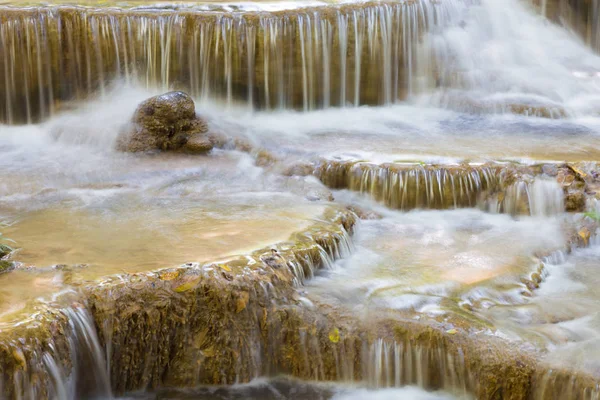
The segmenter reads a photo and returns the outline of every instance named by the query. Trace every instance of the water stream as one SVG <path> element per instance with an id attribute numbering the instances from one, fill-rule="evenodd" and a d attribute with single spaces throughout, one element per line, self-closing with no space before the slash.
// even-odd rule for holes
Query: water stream
<path id="1" fill-rule="evenodd" d="M 4 258 L 14 269 L 0 275 L 0 398 L 15 399 L 397 399 L 467 399 L 471 398 L 600 399 L 598 260 L 596 191 L 600 189 L 600 73 L 598 1 L 446 0 L 259 2 L 89 2 L 0 2 L 0 242 L 16 249 Z M 184 90 L 194 98 L 198 115 L 225 141 L 204 156 L 167 152 L 133 154 L 116 151 L 115 142 L 141 101 L 169 90 Z"/>

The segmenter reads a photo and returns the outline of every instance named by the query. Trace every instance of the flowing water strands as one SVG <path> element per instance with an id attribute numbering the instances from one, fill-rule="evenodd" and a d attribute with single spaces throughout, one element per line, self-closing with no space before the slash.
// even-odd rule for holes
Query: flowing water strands
<path id="1" fill-rule="evenodd" d="M 531 176 L 536 172 L 528 167 L 509 164 L 457 165 L 446 166 L 414 164 L 374 164 L 363 162 L 346 162 L 324 161 L 316 168 L 315 173 L 325 185 L 335 189 L 348 189 L 368 194 L 374 199 L 392 208 L 401 210 L 422 209 L 451 209 L 469 207 L 477 207 L 489 212 L 516 215 L 549 216 L 564 212 L 564 191 L 555 179 Z"/>
<path id="2" fill-rule="evenodd" d="M 506 170 L 498 166 L 489 166 L 485 165 L 473 166 L 469 165 L 441 166 L 414 164 L 385 164 L 379 165 L 360 162 L 330 162 L 324 161 L 317 169 L 315 173 L 327 186 L 337 189 L 344 188 L 368 194 L 376 200 L 382 202 L 389 207 L 402 210 L 408 210 L 416 208 L 437 209 L 446 209 L 464 207 L 474 207 L 478 205 L 478 199 L 483 192 L 496 190 L 502 186 L 502 182 L 506 179 Z"/>
<path id="3" fill-rule="evenodd" d="M 315 235 L 311 232 L 305 232 L 295 235 L 292 239 L 290 246 L 295 247 L 294 258 L 286 261 L 295 278 L 294 282 L 294 286 L 300 286 L 308 279 L 313 278 L 316 272 L 320 269 L 333 269 L 335 261 L 341 259 L 348 257 L 354 250 L 354 245 L 352 241 L 350 233 L 341 225 L 339 231 L 329 232 L 323 236 L 321 231 L 319 235 Z M 297 244 L 306 244 L 311 242 L 315 244 L 302 248 L 298 248 Z M 285 252 L 288 247 L 284 245 L 281 251 Z"/>
<path id="4" fill-rule="evenodd" d="M 162 382 L 232 383 L 238 381 L 245 382 L 269 371 L 269 346 L 256 347 L 254 343 L 260 343 L 263 312 L 272 311 L 267 305 L 281 296 L 287 299 L 294 297 L 295 287 L 305 278 L 294 266 L 313 275 L 319 268 L 331 268 L 334 261 L 352 251 L 350 235 L 357 220 L 352 212 L 329 209 L 323 217 L 323 221 L 292 237 L 293 242 L 280 243 L 249 255 L 201 267 L 195 264 L 148 273 L 110 277 L 85 289 L 81 297 L 64 299 L 73 305 L 58 310 L 52 305 L 42 305 L 43 311 L 18 326 L 0 331 L 0 397 L 4 399 L 75 399 L 93 397 L 111 399 L 113 389 L 119 391 L 158 386 Z M 230 337 L 237 334 L 245 328 L 252 341 L 232 343 Z M 219 325 L 214 319 L 220 320 L 224 330 L 204 332 L 203 328 Z M 265 308 L 248 309 L 250 303 L 258 300 Z M 213 358 L 217 350 L 234 352 L 220 355 L 227 359 Z M 207 343 L 224 346 L 212 350 L 201 347 Z M 173 343 L 187 344 L 183 355 Z M 129 296 L 132 302 L 127 305 L 118 301 Z M 207 307 L 200 310 L 192 306 L 196 302 Z M 166 318 L 161 324 L 154 324 L 159 317 Z M 198 322 L 198 326 L 192 327 L 187 320 Z M 249 319 L 253 321 L 253 325 L 244 325 Z M 171 342 L 171 332 L 177 337 Z M 144 302 L 148 307 L 137 307 Z"/>
<path id="5" fill-rule="evenodd" d="M 332 379 L 343 382 L 364 382 L 368 387 L 376 389 L 417 385 L 424 388 L 443 389 L 466 394 L 476 385 L 466 368 L 465 355 L 460 347 L 447 346 L 444 339 L 433 336 L 425 343 L 421 343 L 419 338 L 407 337 L 402 340 L 388 340 L 380 338 L 371 340 L 360 334 L 353 333 L 349 335 L 345 332 L 341 333 L 334 329 L 334 333 L 330 332 L 330 344 L 323 344 L 317 335 L 312 335 L 302 328 L 299 335 L 301 354 L 298 362 L 302 367 L 301 374 L 315 380 L 327 380 Z M 332 377 L 324 366 L 329 362 L 332 355 L 335 363 L 335 369 Z M 331 345 L 334 334 L 345 334 L 345 337 Z"/>
<path id="6" fill-rule="evenodd" d="M 557 215 L 565 211 L 564 198 L 564 192 L 560 185 L 554 180 L 534 177 L 534 179 L 525 179 L 519 180 L 509 186 L 502 192 L 488 198 L 483 202 L 482 207 L 488 211 L 499 213 L 505 213 L 513 215 L 529 215 L 541 217 Z"/>
<path id="7" fill-rule="evenodd" d="M 72 306 L 58 310 L 43 310 L 33 316 L 31 320 L 16 327 L 3 330 L 0 340 L 1 373 L 0 378 L 0 394 L 3 399 L 21 399 L 25 400 L 50 399 L 78 399 L 84 394 L 109 399 L 111 398 L 111 386 L 108 378 L 104 352 L 96 334 L 95 323 L 90 312 L 80 304 L 76 303 Z"/>
<path id="8" fill-rule="evenodd" d="M 0 122 L 13 123 L 38 121 L 52 115 L 61 103 L 84 98 L 93 93 L 106 91 L 112 81 L 118 80 L 163 90 L 174 88 L 185 90 L 199 99 L 220 99 L 229 104 L 240 102 L 251 108 L 272 109 L 294 108 L 306 110 L 336 106 L 371 104 L 388 104 L 403 98 L 412 91 L 419 75 L 433 67 L 427 57 L 416 57 L 420 39 L 428 31 L 453 23 L 464 5 L 461 0 L 406 0 L 399 2 L 364 3 L 268 12 L 217 12 L 185 10 L 112 9 L 94 9 L 71 7 L 29 8 L 0 8 L 0 114 Z"/>
<path id="9" fill-rule="evenodd" d="M 474 383 L 466 368 L 463 352 L 461 348 L 451 349 L 446 346 L 443 340 L 434 340 L 430 343 L 421 343 L 417 340 L 409 339 L 403 341 L 387 341 L 383 339 L 377 339 L 371 345 L 363 344 L 362 361 L 363 374 L 369 386 L 373 388 L 399 387 L 416 384 L 421 387 L 441 389 L 457 392 L 463 395 L 468 395 L 468 390 L 474 388 Z"/>
<path id="10" fill-rule="evenodd" d="M 533 376 L 532 389 L 530 398 L 534 400 L 557 400 L 562 399 L 585 400 L 596 400 L 600 399 L 600 385 L 594 377 L 586 374 L 563 370 L 559 368 L 552 368 L 547 366 L 541 369 Z"/>
<path id="11" fill-rule="evenodd" d="M 552 20 L 564 25 L 578 34 L 584 39 L 586 43 L 596 51 L 600 53 L 600 1 L 596 0 L 531 0 L 535 5 L 539 7 L 541 14 Z"/>

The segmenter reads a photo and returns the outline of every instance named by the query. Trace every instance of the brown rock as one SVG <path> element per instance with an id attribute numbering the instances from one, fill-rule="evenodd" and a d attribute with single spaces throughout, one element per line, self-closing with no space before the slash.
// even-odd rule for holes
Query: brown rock
<path id="1" fill-rule="evenodd" d="M 188 140 L 183 147 L 184 151 L 194 154 L 204 154 L 208 152 L 213 148 L 213 144 L 210 139 L 206 136 L 202 135 L 195 135 L 188 139 Z"/>
<path id="2" fill-rule="evenodd" d="M 117 149 L 126 152 L 140 152 L 161 150 L 166 151 L 171 150 L 191 150 L 198 152 L 206 153 L 209 144 L 212 149 L 212 143 L 208 140 L 200 140 L 200 136 L 206 136 L 207 130 L 206 122 L 196 115 L 194 102 L 190 96 L 182 92 L 169 92 L 146 100 L 139 105 L 134 114 L 130 124 L 124 129 L 117 141 Z M 184 147 L 191 138 L 193 142 L 188 149 Z"/>
<path id="3" fill-rule="evenodd" d="M 230 139 L 227 135 L 222 132 L 216 132 L 212 131 L 208 133 L 208 135 L 209 139 L 214 147 L 220 148 L 224 148 L 229 144 L 231 140 Z"/>
<path id="4" fill-rule="evenodd" d="M 583 191 L 573 191 L 566 194 L 565 199 L 565 207 L 566 211 L 575 212 L 581 212 L 585 210 L 586 203 L 586 199 L 585 195 Z"/>
<path id="5" fill-rule="evenodd" d="M 299 163 L 295 163 L 284 168 L 282 174 L 286 176 L 307 176 L 312 174 L 315 168 L 314 164 L 307 162 L 303 162 Z"/>
<path id="6" fill-rule="evenodd" d="M 366 209 L 356 205 L 348 205 L 346 208 L 351 211 L 355 213 L 360 219 L 367 220 L 374 220 L 383 219 L 382 215 L 374 211 Z"/>
<path id="7" fill-rule="evenodd" d="M 266 167 L 271 166 L 277 162 L 278 161 L 276 157 L 271 153 L 267 150 L 261 149 L 255 153 L 255 164 L 260 167 Z"/>

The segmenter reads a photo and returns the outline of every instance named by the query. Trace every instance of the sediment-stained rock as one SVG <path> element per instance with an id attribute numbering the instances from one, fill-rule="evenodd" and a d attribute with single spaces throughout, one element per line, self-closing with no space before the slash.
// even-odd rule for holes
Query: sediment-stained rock
<path id="1" fill-rule="evenodd" d="M 214 145 L 207 133 L 208 129 L 205 121 L 196 115 L 194 101 L 190 96 L 182 92 L 169 92 L 146 100 L 140 104 L 133 115 L 131 123 L 124 128 L 117 141 L 117 149 L 127 152 L 143 152 L 160 150 L 164 151 L 175 150 L 198 154 L 208 153 Z"/>
<path id="2" fill-rule="evenodd" d="M 301 307 L 295 287 L 306 277 L 312 276 L 316 269 L 328 266 L 332 259 L 340 256 L 347 234 L 354 224 L 354 215 L 347 212 L 335 217 L 337 222 L 317 226 L 292 238 L 292 242 L 279 244 L 270 249 L 262 250 L 245 257 L 203 266 L 191 265 L 150 274 L 140 274 L 114 279 L 90 290 L 89 306 L 97 321 L 104 321 L 99 333 L 111 350 L 111 371 L 115 390 L 119 393 L 146 387 L 153 388 L 164 386 L 191 386 L 203 383 L 221 384 L 247 381 L 253 378 L 276 370 L 288 371 L 287 360 L 281 348 L 299 344 L 288 341 L 289 329 L 295 330 L 309 323 L 319 324 L 318 318 Z"/>
<path id="3" fill-rule="evenodd" d="M 324 217 L 324 221 L 292 237 L 290 242 L 281 243 L 247 256 L 205 266 L 189 265 L 159 271 L 155 273 L 127 275 L 111 278 L 83 289 L 74 300 L 71 295 L 62 296 L 17 326 L 0 327 L 0 399 L 30 399 L 69 398 L 66 392 L 76 390 L 76 398 L 101 394 L 110 387 L 104 363 L 105 356 L 110 362 L 115 390 L 151 387 L 177 382 L 184 385 L 193 382 L 232 382 L 236 375 L 244 382 L 263 370 L 255 367 L 255 336 L 251 335 L 257 325 L 248 324 L 249 319 L 258 324 L 269 313 L 274 321 L 285 320 L 286 309 L 277 309 L 276 304 L 298 304 L 298 295 L 294 288 L 313 275 L 316 269 L 331 266 L 332 260 L 349 253 L 349 235 L 355 223 L 355 215 L 345 210 L 336 211 L 332 209 Z M 101 347 L 96 336 L 97 330 L 106 346 Z M 262 308 L 254 307 L 258 299 Z M 93 321 L 88 308 L 97 320 Z M 65 387 L 67 380 L 73 387 Z"/>

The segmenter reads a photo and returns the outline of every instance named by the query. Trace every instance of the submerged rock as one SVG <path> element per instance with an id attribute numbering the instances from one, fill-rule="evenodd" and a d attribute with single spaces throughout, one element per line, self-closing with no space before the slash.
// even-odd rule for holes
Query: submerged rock
<path id="1" fill-rule="evenodd" d="M 0 275 L 4 273 L 8 272 L 14 269 L 15 267 L 14 263 L 12 261 L 0 260 Z"/>
<path id="2" fill-rule="evenodd" d="M 126 152 L 142 152 L 160 150 L 167 151 L 178 150 L 193 153 L 206 153 L 212 149 L 213 145 L 207 134 L 208 129 L 205 121 L 196 115 L 194 102 L 190 96 L 182 92 L 169 92 L 146 100 L 139 105 L 126 129 L 122 131 L 117 141 L 117 149 Z"/>
<path id="3" fill-rule="evenodd" d="M 281 173 L 285 176 L 307 176 L 313 174 L 315 167 L 313 163 L 307 162 L 299 162 L 301 163 L 296 163 L 286 166 Z"/>
<path id="4" fill-rule="evenodd" d="M 6 256 L 12 252 L 13 250 L 12 248 L 6 245 L 2 244 L 0 244 L 0 259 Z"/>

